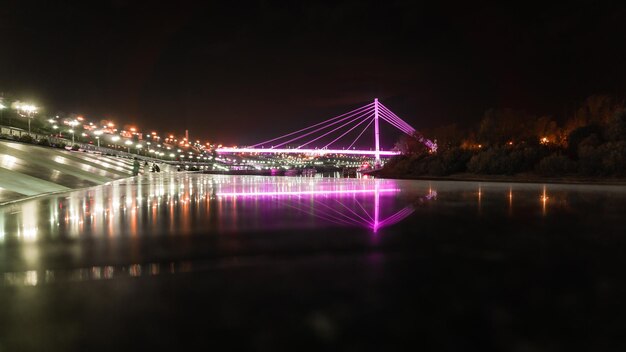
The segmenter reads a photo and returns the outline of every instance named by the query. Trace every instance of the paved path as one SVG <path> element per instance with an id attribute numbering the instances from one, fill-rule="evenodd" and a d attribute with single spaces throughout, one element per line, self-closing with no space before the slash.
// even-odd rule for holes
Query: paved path
<path id="1" fill-rule="evenodd" d="M 14 142 L 0 141 L 0 204 L 30 196 L 98 185 L 114 180 L 130 176 L 132 172 L 132 160 L 124 158 L 81 152 L 75 152 Z"/>

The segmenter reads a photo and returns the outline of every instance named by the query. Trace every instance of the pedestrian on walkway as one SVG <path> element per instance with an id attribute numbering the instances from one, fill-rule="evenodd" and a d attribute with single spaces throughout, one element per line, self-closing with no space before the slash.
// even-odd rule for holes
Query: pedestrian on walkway
<path id="1" fill-rule="evenodd" d="M 135 156 L 133 164 L 133 171 L 132 169 L 133 176 L 137 176 L 139 174 L 139 170 L 140 164 L 137 158 Z"/>

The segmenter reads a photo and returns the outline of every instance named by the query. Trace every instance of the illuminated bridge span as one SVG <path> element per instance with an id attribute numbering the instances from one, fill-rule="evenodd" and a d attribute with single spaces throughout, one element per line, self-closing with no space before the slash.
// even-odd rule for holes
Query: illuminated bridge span
<path id="1" fill-rule="evenodd" d="M 393 150 L 381 151 L 379 138 L 380 137 L 379 120 L 383 120 L 408 135 L 415 137 L 432 152 L 437 151 L 437 143 L 423 137 L 411 126 L 386 107 L 376 99 L 373 102 L 344 114 L 332 118 L 305 128 L 244 148 L 220 148 L 215 151 L 219 153 L 286 153 L 319 155 L 330 154 L 373 155 L 378 162 L 381 156 L 392 156 L 401 153 Z M 361 150 L 351 149 L 373 123 L 374 125 L 374 136 L 375 150 Z M 360 127 L 360 132 L 347 147 L 339 148 L 338 144 L 348 136 L 352 131 L 355 135 Z M 310 147 L 316 142 L 327 141 L 333 139 L 319 148 Z M 286 148 L 286 146 L 297 144 L 295 148 Z M 266 148 L 269 144 L 272 147 Z"/>

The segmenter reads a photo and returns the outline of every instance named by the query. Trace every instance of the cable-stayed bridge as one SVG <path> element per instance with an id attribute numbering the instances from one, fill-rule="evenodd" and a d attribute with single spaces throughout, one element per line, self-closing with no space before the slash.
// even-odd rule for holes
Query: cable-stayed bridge
<path id="1" fill-rule="evenodd" d="M 437 151 L 437 144 L 421 135 L 411 126 L 376 99 L 373 102 L 348 112 L 293 132 L 246 147 L 238 148 L 218 148 L 216 152 L 221 154 L 236 153 L 284 153 L 322 155 L 329 154 L 364 155 L 370 155 L 375 157 L 376 161 L 380 161 L 381 156 L 393 156 L 401 153 L 396 150 L 381 150 L 380 143 L 380 121 L 382 120 L 406 134 L 415 137 L 432 152 Z M 358 150 L 353 147 L 373 124 L 374 132 L 374 150 Z M 351 140 L 346 139 L 356 134 L 356 138 Z"/>

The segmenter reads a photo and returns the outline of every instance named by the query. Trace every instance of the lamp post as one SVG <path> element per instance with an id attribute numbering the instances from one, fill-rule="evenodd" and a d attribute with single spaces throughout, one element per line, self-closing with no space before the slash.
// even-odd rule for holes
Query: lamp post
<path id="1" fill-rule="evenodd" d="M 22 104 L 18 103 L 15 107 L 18 111 L 19 116 L 27 117 L 28 121 L 28 133 L 30 136 L 31 132 L 31 119 L 33 118 L 33 114 L 37 112 L 37 107 L 33 105 L 29 104 Z"/>
<path id="2" fill-rule="evenodd" d="M 97 130 L 99 131 L 94 131 L 94 135 L 97 137 L 95 137 L 97 141 L 97 146 L 100 147 L 100 135 L 104 134 L 102 133 L 104 132 Z"/>
<path id="3" fill-rule="evenodd" d="M 130 153 L 130 147 L 133 143 L 132 141 L 128 140 L 127 141 L 126 139 L 125 144 L 127 147 L 128 153 Z"/>
<path id="4" fill-rule="evenodd" d="M 112 135 L 111 140 L 113 143 L 114 149 L 118 150 L 117 149 L 117 146 L 116 142 L 119 141 L 120 137 L 118 136 L 113 136 Z"/>
<path id="5" fill-rule="evenodd" d="M 73 127 L 68 131 L 72 134 L 72 145 L 74 145 L 75 141 L 74 133 L 75 135 L 74 128 L 77 124 L 78 126 L 78 121 L 74 120 L 69 122 L 69 125 Z"/>

